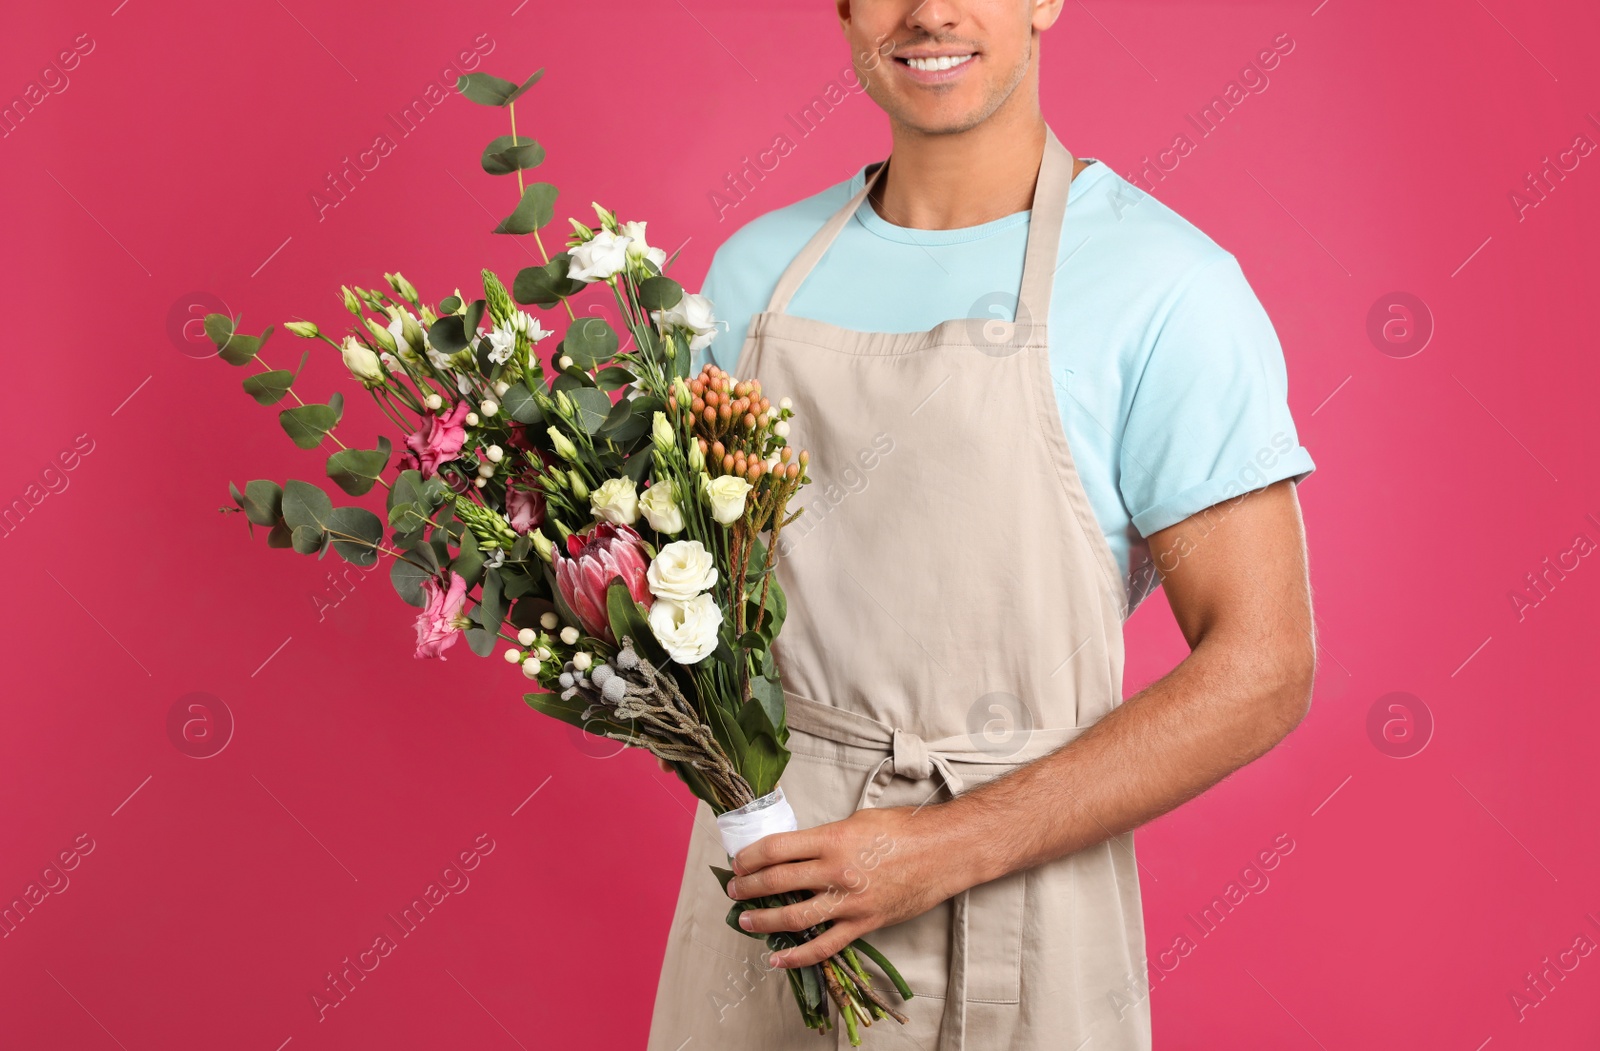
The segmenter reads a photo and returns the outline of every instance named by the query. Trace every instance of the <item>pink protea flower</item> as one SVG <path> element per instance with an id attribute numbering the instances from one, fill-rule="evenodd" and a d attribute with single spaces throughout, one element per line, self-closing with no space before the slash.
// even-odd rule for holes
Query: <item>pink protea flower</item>
<path id="1" fill-rule="evenodd" d="M 558 547 L 554 567 L 558 587 L 564 599 L 588 634 L 615 644 L 607 614 L 606 591 L 614 578 L 620 577 L 633 598 L 648 608 L 654 600 L 647 581 L 648 560 L 642 538 L 628 526 L 602 522 L 590 529 L 567 537 L 567 553 L 562 553 Z"/>
<path id="2" fill-rule="evenodd" d="M 461 631 L 471 622 L 461 613 L 467 589 L 466 580 L 452 570 L 448 590 L 441 588 L 432 576 L 423 579 L 422 587 L 426 597 L 426 605 L 416 618 L 417 645 L 414 657 L 446 659 L 442 654 L 461 637 Z"/>
<path id="3" fill-rule="evenodd" d="M 456 403 L 447 417 L 442 417 L 430 410 L 425 412 L 418 430 L 404 439 L 409 452 L 401 456 L 401 469 L 418 469 L 425 479 L 436 475 L 441 465 L 457 458 L 464 444 L 465 432 L 462 422 L 470 409 L 466 401 Z"/>

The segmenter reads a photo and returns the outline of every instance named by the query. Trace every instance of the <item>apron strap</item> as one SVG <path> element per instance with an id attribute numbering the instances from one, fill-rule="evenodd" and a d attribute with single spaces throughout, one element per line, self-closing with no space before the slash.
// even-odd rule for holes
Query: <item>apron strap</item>
<path id="1" fill-rule="evenodd" d="M 1048 318 L 1062 224 L 1076 161 L 1047 125 L 1045 146 L 1036 183 L 1029 222 L 1027 245 L 1017 315 L 1044 322 Z M 770 313 L 786 313 L 794 295 L 846 225 L 857 212 L 889 165 L 888 159 L 878 164 L 859 191 L 812 236 L 780 276 L 766 310 Z"/>

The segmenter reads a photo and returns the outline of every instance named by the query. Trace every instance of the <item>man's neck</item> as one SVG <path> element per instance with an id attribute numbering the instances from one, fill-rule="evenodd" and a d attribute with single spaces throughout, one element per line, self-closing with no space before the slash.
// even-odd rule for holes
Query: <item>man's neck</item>
<path id="1" fill-rule="evenodd" d="M 1046 124 L 1037 108 L 1013 120 L 996 113 L 974 129 L 954 134 L 931 135 L 897 125 L 893 128 L 892 162 L 871 195 L 873 207 L 885 221 L 903 227 L 940 230 L 975 226 L 1030 208 L 1046 139 Z M 1087 165 L 1078 160 L 1073 175 Z"/>

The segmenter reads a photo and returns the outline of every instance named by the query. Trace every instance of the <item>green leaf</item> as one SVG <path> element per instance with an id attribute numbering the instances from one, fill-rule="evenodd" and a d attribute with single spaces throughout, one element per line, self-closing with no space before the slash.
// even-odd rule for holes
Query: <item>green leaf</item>
<path id="1" fill-rule="evenodd" d="M 504 106 L 512 99 L 518 89 L 517 85 L 507 80 L 484 73 L 469 73 L 458 78 L 456 86 L 458 91 L 471 101 L 479 104 L 493 106 Z"/>
<path id="2" fill-rule="evenodd" d="M 544 71 L 542 67 L 520 86 L 506 80 L 484 73 L 471 73 L 458 78 L 457 90 L 471 101 L 479 104 L 493 106 L 505 106 L 515 101 L 542 77 Z"/>
<path id="3" fill-rule="evenodd" d="M 421 609 L 426 605 L 426 596 L 422 589 L 422 582 L 432 575 L 420 567 L 402 558 L 396 558 L 391 567 L 391 582 L 400 598 L 408 604 Z"/>
<path id="4" fill-rule="evenodd" d="M 340 449 L 328 458 L 326 470 L 328 476 L 349 495 L 363 495 L 371 490 L 387 465 L 392 446 L 387 436 L 379 436 L 376 450 Z"/>
<path id="5" fill-rule="evenodd" d="M 268 535 L 267 542 L 270 548 L 292 548 L 292 532 L 284 521 L 280 518 L 274 525 Z"/>
<path id="6" fill-rule="evenodd" d="M 248 482 L 242 495 L 230 482 L 230 490 L 236 502 L 251 523 L 265 527 L 274 527 L 282 514 L 282 489 L 274 481 L 257 479 Z"/>
<path id="7" fill-rule="evenodd" d="M 378 559 L 375 547 L 383 539 L 383 522 L 372 512 L 362 507 L 348 506 L 333 509 L 326 519 L 325 527 L 331 534 L 336 533 L 358 538 L 354 540 L 335 537 L 332 541 L 333 548 L 346 562 L 363 567 L 374 565 Z"/>
<path id="8" fill-rule="evenodd" d="M 504 175 L 538 166 L 545 158 L 545 150 L 536 140 L 523 136 L 504 135 L 494 139 L 484 149 L 481 160 L 481 166 L 486 173 L 493 175 Z"/>
<path id="9" fill-rule="evenodd" d="M 594 369 L 615 357 L 619 347 L 618 333 L 603 318 L 587 316 L 576 319 L 570 326 L 561 344 L 561 350 L 572 358 L 575 365 L 585 369 Z"/>
<path id="10" fill-rule="evenodd" d="M 437 316 L 442 316 L 454 314 L 460 307 L 461 303 L 461 299 L 455 295 L 451 295 L 440 301 L 439 308 L 436 312 Z"/>
<path id="11" fill-rule="evenodd" d="M 631 726 L 608 718 L 598 713 L 588 718 L 583 717 L 588 704 L 580 695 L 576 695 L 570 700 L 563 700 L 558 693 L 525 693 L 524 700 L 532 709 L 598 736 L 609 732 L 630 734 L 634 732 Z"/>
<path id="12" fill-rule="evenodd" d="M 652 446 L 647 445 L 635 451 L 626 461 L 623 467 L 623 473 L 638 485 L 643 483 L 651 468 L 653 461 Z"/>
<path id="13" fill-rule="evenodd" d="M 469 589 L 477 584 L 481 578 L 485 560 L 478 547 L 476 537 L 469 529 L 461 534 L 460 552 L 450 563 L 450 568 L 464 578 Z"/>
<path id="14" fill-rule="evenodd" d="M 531 233 L 549 224 L 553 218 L 553 208 L 557 195 L 557 188 L 551 184 L 540 182 L 527 185 L 515 210 L 491 232 L 505 234 L 524 234 Z"/>
<path id="15" fill-rule="evenodd" d="M 502 408 L 509 417 L 517 422 L 525 424 L 534 424 L 543 421 L 543 412 L 524 383 L 519 381 L 510 385 L 501 397 L 500 402 Z"/>
<path id="16" fill-rule="evenodd" d="M 576 408 L 576 420 L 586 433 L 595 434 L 606 420 L 613 407 L 610 397 L 606 393 L 593 388 L 576 388 L 566 394 Z"/>
<path id="17" fill-rule="evenodd" d="M 464 323 L 464 318 L 459 314 L 439 318 L 429 329 L 427 339 L 429 344 L 442 353 L 452 354 L 468 347 L 468 338 Z"/>
<path id="18" fill-rule="evenodd" d="M 295 378 L 294 373 L 288 370 L 277 369 L 248 376 L 242 381 L 243 390 L 261 405 L 272 405 L 285 397 Z"/>
<path id="19" fill-rule="evenodd" d="M 487 299 L 478 299 L 470 302 L 461 318 L 464 340 L 470 340 L 476 337 L 478 329 L 487 310 Z"/>
<path id="20" fill-rule="evenodd" d="M 595 375 L 594 380 L 596 387 L 601 390 L 608 391 L 620 389 L 633 382 L 636 378 L 633 373 L 619 366 L 612 366 L 603 369 Z"/>
<path id="21" fill-rule="evenodd" d="M 639 297 L 641 305 L 649 310 L 665 310 L 677 305 L 682 299 L 684 290 L 681 285 L 669 278 L 661 276 L 647 278 L 639 287 Z"/>
<path id="22" fill-rule="evenodd" d="M 203 325 L 208 336 L 218 348 L 218 353 L 227 363 L 237 366 L 246 364 L 253 360 L 273 332 L 273 326 L 268 326 L 259 337 L 241 334 L 236 331 L 237 320 L 221 314 L 207 314 Z"/>
<path id="23" fill-rule="evenodd" d="M 627 406 L 626 413 L 617 412 L 610 415 L 598 436 L 621 445 L 626 446 L 649 432 L 652 425 L 654 412 L 665 408 L 665 401 L 653 395 L 644 395 L 621 401 L 617 404 Z"/>
<path id="24" fill-rule="evenodd" d="M 329 430 L 336 426 L 342 415 L 343 395 L 335 391 L 327 405 L 313 403 L 301 405 L 280 411 L 279 418 L 281 426 L 295 444 L 302 449 L 312 449 L 319 445 Z"/>
<path id="25" fill-rule="evenodd" d="M 282 515 L 290 528 L 306 527 L 321 531 L 324 522 L 332 510 L 332 503 L 326 492 L 316 485 L 296 479 L 289 479 L 284 486 L 282 496 Z"/>
<path id="26" fill-rule="evenodd" d="M 323 534 L 321 529 L 314 526 L 301 525 L 293 527 L 291 538 L 293 549 L 298 553 L 308 555 L 316 553 L 323 547 Z"/>
<path id="27" fill-rule="evenodd" d="M 524 268 L 515 276 L 511 290 L 513 297 L 518 303 L 549 308 L 559 303 L 563 297 L 575 295 L 586 287 L 585 283 L 571 279 L 567 276 L 570 262 L 570 253 L 562 252 L 552 258 L 547 264 Z"/>

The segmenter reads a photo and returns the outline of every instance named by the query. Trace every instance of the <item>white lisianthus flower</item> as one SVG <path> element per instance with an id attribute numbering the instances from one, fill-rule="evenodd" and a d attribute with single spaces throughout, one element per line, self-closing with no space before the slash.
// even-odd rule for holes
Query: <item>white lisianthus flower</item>
<path id="1" fill-rule="evenodd" d="M 429 361 L 436 369 L 445 372 L 451 371 L 454 367 L 448 356 L 435 348 L 431 343 L 426 346 L 426 354 Z"/>
<path id="2" fill-rule="evenodd" d="M 652 312 L 652 318 L 662 330 L 680 328 L 692 334 L 689 346 L 690 351 L 699 351 L 710 345 L 721 323 L 714 317 L 712 300 L 703 295 L 685 292 L 679 302 L 669 309 Z"/>
<path id="3" fill-rule="evenodd" d="M 649 245 L 646 241 L 646 221 L 629 221 L 620 225 L 623 236 L 629 238 L 631 242 L 627 250 L 629 257 L 637 261 L 647 260 L 655 265 L 658 270 L 665 265 L 667 256 L 664 250 Z"/>
<path id="4" fill-rule="evenodd" d="M 673 491 L 673 482 L 661 481 L 650 486 L 639 499 L 638 506 L 653 530 L 668 535 L 676 534 L 685 527 L 685 518 Z"/>
<path id="5" fill-rule="evenodd" d="M 647 571 L 647 584 L 655 598 L 686 602 L 715 586 L 718 578 L 718 573 L 712 556 L 699 541 L 687 540 L 665 544 L 652 561 Z"/>
<path id="6" fill-rule="evenodd" d="M 620 525 L 631 525 L 638 519 L 639 503 L 634 482 L 626 477 L 609 479 L 590 492 L 591 507 L 596 518 Z"/>
<path id="7" fill-rule="evenodd" d="M 745 479 L 734 475 L 723 475 L 715 478 L 702 474 L 702 487 L 710 503 L 714 519 L 721 524 L 729 525 L 739 520 L 745 511 L 746 498 L 753 485 Z"/>
<path id="8" fill-rule="evenodd" d="M 657 599 L 650 608 L 648 622 L 653 634 L 673 661 L 686 665 L 696 664 L 710 655 L 717 647 L 723 614 L 710 594 L 701 594 L 685 602 L 669 599 Z"/>
<path id="9" fill-rule="evenodd" d="M 353 376 L 367 386 L 371 386 L 382 383 L 384 379 L 382 366 L 378 355 L 353 336 L 346 336 L 341 346 L 341 353 L 344 363 Z"/>
<path id="10" fill-rule="evenodd" d="M 591 282 L 609 279 L 626 267 L 631 239 L 603 229 L 590 240 L 571 249 L 568 276 L 574 280 Z"/>

